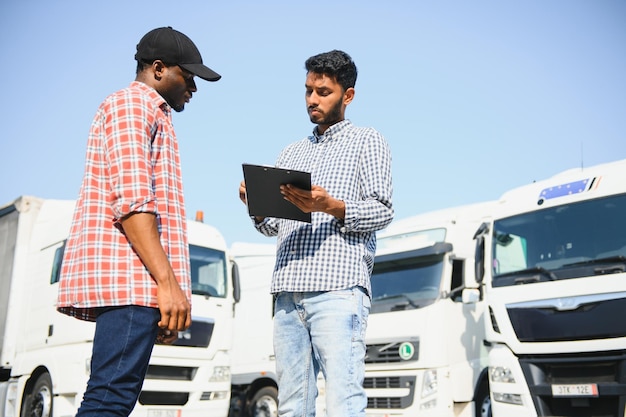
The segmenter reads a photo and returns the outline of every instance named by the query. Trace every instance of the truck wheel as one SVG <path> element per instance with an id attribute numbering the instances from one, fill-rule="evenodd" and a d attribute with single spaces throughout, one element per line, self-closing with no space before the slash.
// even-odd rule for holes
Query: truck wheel
<path id="1" fill-rule="evenodd" d="M 37 378 L 29 391 L 24 393 L 21 412 L 21 417 L 52 417 L 52 385 L 50 376 L 47 372 L 43 373 Z"/>
<path id="2" fill-rule="evenodd" d="M 278 417 L 278 390 L 274 387 L 264 387 L 257 392 L 253 397 L 250 403 L 248 416 L 252 417 Z"/>
<path id="3" fill-rule="evenodd" d="M 491 404 L 489 388 L 488 382 L 483 382 L 480 387 L 476 395 L 475 402 L 476 410 L 475 415 L 481 417 L 492 417 Z"/>

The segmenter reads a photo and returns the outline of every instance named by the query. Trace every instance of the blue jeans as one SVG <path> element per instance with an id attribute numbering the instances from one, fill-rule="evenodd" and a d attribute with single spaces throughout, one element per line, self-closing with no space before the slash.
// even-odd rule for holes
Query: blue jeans
<path id="1" fill-rule="evenodd" d="M 128 416 L 134 407 L 140 393 L 158 330 L 157 324 L 160 318 L 159 309 L 139 306 L 124 306 L 120 307 L 104 308 L 97 318 L 92 353 L 90 378 L 76 417 L 107 416 Z"/>
<path id="2" fill-rule="evenodd" d="M 314 417 L 317 392 L 317 377 L 320 369 L 325 378 L 326 412 L 328 417 L 355 417 L 364 416 L 367 403 L 366 393 L 363 387 L 365 349 L 365 335 L 370 306 L 370 299 L 362 288 L 358 287 L 339 291 L 298 293 L 278 293 L 275 303 L 274 332 L 274 347 L 279 385 L 279 417 Z"/>

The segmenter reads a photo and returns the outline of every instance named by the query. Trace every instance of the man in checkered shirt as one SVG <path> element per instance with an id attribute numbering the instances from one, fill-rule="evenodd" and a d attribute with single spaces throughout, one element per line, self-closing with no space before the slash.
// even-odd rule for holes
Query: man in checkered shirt
<path id="1" fill-rule="evenodd" d="M 276 167 L 311 172 L 312 184 L 310 192 L 291 185 L 281 185 L 282 196 L 306 213 L 312 213 L 311 223 L 272 217 L 253 217 L 256 230 L 268 236 L 277 236 L 277 258 L 270 291 L 275 294 L 274 345 L 279 386 L 279 413 L 280 417 L 315 416 L 316 383 L 319 370 L 323 373 L 326 383 L 326 412 L 329 417 L 349 417 L 364 416 L 367 400 L 363 387 L 365 347 L 364 339 L 371 300 L 370 279 L 376 247 L 375 232 L 387 226 L 393 220 L 391 162 L 391 153 L 385 138 L 373 128 L 356 127 L 344 117 L 346 108 L 354 98 L 357 69 L 350 56 L 343 51 L 335 50 L 310 57 L 306 62 L 305 98 L 310 121 L 316 125 L 311 136 L 287 146 L 278 157 Z M 246 189 L 243 181 L 239 187 L 240 198 L 246 204 Z"/>
<path id="2" fill-rule="evenodd" d="M 63 260 L 57 307 L 60 312 L 82 319 L 96 322 L 89 382 L 77 416 L 117 416 L 130 414 L 138 398 L 155 341 L 173 343 L 180 332 L 191 325 L 191 284 L 185 210 L 178 145 L 172 122 L 172 111 L 181 112 L 196 91 L 195 76 L 216 82 L 221 76 L 202 64 L 201 55 L 191 39 L 169 26 L 151 30 L 140 40 L 135 57 L 137 64 L 136 78 L 129 86 L 110 95 L 99 107 L 93 120 L 88 140 L 85 171 Z"/>

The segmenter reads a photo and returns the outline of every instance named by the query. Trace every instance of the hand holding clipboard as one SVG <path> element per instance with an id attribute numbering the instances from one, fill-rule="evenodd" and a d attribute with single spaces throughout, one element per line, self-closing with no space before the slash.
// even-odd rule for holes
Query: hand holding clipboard
<path id="1" fill-rule="evenodd" d="M 270 166 L 266 166 L 249 164 L 242 164 L 245 184 L 246 184 L 246 196 L 248 211 L 251 216 L 266 217 L 272 217 L 298 220 L 304 222 L 311 223 L 311 213 L 305 213 L 284 198 L 280 191 L 280 186 L 284 184 L 291 184 L 299 188 L 307 190 L 311 190 L 311 174 L 307 172 L 278 168 Z"/>

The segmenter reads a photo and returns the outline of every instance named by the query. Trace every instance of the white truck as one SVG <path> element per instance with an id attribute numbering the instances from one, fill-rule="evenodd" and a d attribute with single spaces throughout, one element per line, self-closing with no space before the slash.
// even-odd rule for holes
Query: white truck
<path id="1" fill-rule="evenodd" d="M 61 259 L 74 208 L 75 202 L 23 196 L 0 208 L 0 417 L 28 416 L 41 417 L 73 416 L 78 408 L 88 379 L 94 324 L 69 317 L 57 312 L 55 307 Z M 214 227 L 195 221 L 189 221 L 188 233 L 189 237 L 193 287 L 192 313 L 193 325 L 172 345 L 155 345 L 140 397 L 132 415 L 136 417 L 227 416 L 230 397 L 230 352 L 232 341 L 233 308 L 237 283 L 232 274 L 225 241 Z"/>
<path id="2" fill-rule="evenodd" d="M 491 209 L 491 203 L 486 202 L 430 212 L 395 221 L 377 235 L 378 243 L 372 277 L 372 303 L 366 336 L 367 352 L 364 384 L 368 397 L 367 417 L 462 416 L 490 416 L 490 407 L 487 368 L 487 353 L 483 343 L 485 304 L 474 276 L 474 233 Z"/>
<path id="3" fill-rule="evenodd" d="M 492 210 L 493 218 L 482 225 L 476 235 L 476 255 L 477 277 L 482 278 L 490 317 L 486 322 L 486 340 L 490 346 L 488 355 L 493 414 L 499 417 L 570 416 L 624 416 L 626 408 L 626 239 L 626 159 L 591 167 L 571 169 L 544 180 L 505 192 Z"/>
<path id="4" fill-rule="evenodd" d="M 277 415 L 277 398 L 278 388 L 272 340 L 273 298 L 269 291 L 272 274 L 274 269 L 276 248 L 275 244 L 260 244 L 237 242 L 231 245 L 231 256 L 237 267 L 241 289 L 241 299 L 236 306 L 233 336 L 232 360 L 231 365 L 232 391 L 230 417 L 271 417 Z"/>
<path id="5" fill-rule="evenodd" d="M 241 291 L 240 301 L 236 304 L 231 367 L 232 385 L 231 407 L 229 417 L 276 417 L 278 410 L 278 387 L 273 346 L 273 325 L 274 299 L 269 290 L 276 257 L 276 244 L 266 244 L 235 242 L 230 247 L 231 256 L 237 267 Z M 318 377 L 318 395 L 316 403 L 316 415 L 323 416 L 325 411 L 325 404 L 323 376 Z"/>

